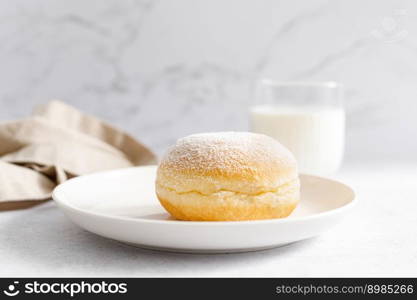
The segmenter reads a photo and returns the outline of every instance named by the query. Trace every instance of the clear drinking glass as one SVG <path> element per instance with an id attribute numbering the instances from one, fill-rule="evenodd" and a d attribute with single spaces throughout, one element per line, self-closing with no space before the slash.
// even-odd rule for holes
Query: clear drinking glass
<path id="1" fill-rule="evenodd" d="M 343 106 L 343 88 L 341 84 L 334 82 L 278 82 L 264 78 L 258 83 L 254 102 L 250 108 L 250 115 L 251 131 L 268 135 L 276 139 L 290 150 L 296 157 L 300 172 L 312 174 L 329 174 L 335 172 L 340 166 L 343 157 L 345 138 L 345 114 Z"/>

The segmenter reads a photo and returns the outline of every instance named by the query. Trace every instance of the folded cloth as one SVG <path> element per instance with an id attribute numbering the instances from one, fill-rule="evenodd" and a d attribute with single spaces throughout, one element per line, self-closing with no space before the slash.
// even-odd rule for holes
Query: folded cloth
<path id="1" fill-rule="evenodd" d="M 9 210 L 29 207 L 43 202 L 50 199 L 52 191 L 55 186 L 72 177 L 99 171 L 142 165 L 156 164 L 156 156 L 147 148 L 132 137 L 121 131 L 91 116 L 84 114 L 72 107 L 59 101 L 53 101 L 36 109 L 32 116 L 23 120 L 0 123 L 0 210 Z"/>

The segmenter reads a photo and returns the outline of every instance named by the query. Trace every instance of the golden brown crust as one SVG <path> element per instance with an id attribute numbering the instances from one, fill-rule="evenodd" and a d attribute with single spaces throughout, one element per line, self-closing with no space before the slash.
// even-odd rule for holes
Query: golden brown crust
<path id="1" fill-rule="evenodd" d="M 161 204 L 173 217 L 179 220 L 192 221 L 233 221 L 256 220 L 282 218 L 289 216 L 296 207 L 298 203 L 289 203 L 277 206 L 266 204 L 234 206 L 225 204 L 226 205 L 210 207 L 185 205 L 174 205 L 169 201 L 159 198 Z"/>

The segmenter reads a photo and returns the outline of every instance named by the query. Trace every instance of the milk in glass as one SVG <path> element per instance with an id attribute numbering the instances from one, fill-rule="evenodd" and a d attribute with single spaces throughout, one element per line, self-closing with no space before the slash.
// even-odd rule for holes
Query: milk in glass
<path id="1" fill-rule="evenodd" d="M 344 151 L 345 133 L 345 113 L 341 104 L 341 85 L 333 82 L 313 83 L 281 82 L 277 83 L 270 80 L 265 80 L 260 83 L 257 100 L 250 108 L 250 115 L 251 131 L 265 134 L 274 138 L 288 148 L 294 155 L 298 162 L 298 167 L 301 172 L 313 174 L 328 174 L 337 170 L 341 163 Z"/>

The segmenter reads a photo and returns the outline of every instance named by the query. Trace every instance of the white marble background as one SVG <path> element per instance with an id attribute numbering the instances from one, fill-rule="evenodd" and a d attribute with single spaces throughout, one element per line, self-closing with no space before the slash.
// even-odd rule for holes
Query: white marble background
<path id="1" fill-rule="evenodd" d="M 247 105 L 251 98 L 253 79 L 264 76 L 285 80 L 335 80 L 343 82 L 347 86 L 346 103 L 348 115 L 347 160 L 416 160 L 417 144 L 417 1 L 379 0 L 368 1 L 350 0 L 285 0 L 151 0 L 147 1 L 107 0 L 64 0 L 14 1 L 0 0 L 0 120 L 20 118 L 28 114 L 34 105 L 55 98 L 62 99 L 88 112 L 99 116 L 129 131 L 160 153 L 178 137 L 194 132 L 220 130 L 247 130 Z"/>

